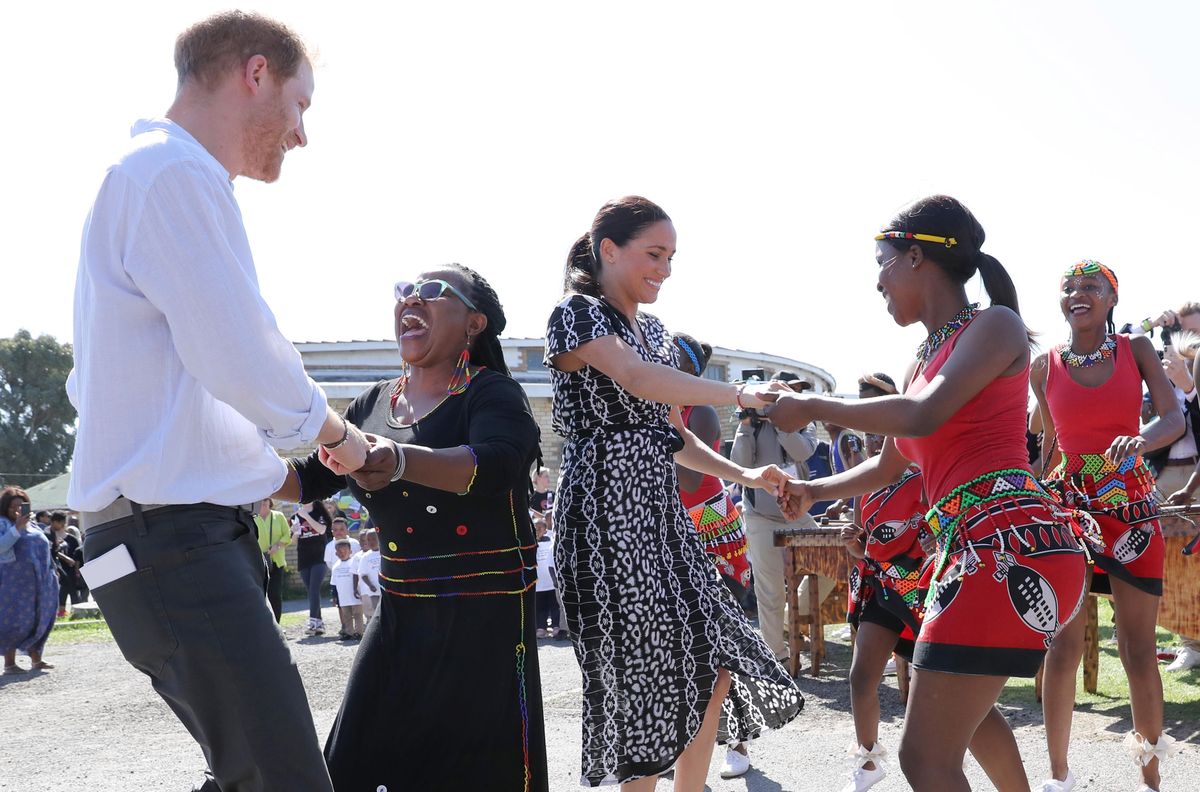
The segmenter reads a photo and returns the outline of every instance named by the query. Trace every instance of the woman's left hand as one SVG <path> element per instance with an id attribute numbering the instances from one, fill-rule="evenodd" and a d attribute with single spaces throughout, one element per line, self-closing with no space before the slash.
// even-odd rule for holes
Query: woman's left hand
<path id="1" fill-rule="evenodd" d="M 743 484 L 769 492 L 774 497 L 778 497 L 782 492 L 789 479 L 788 475 L 776 465 L 769 465 L 764 467 L 748 469 L 745 472 L 746 480 Z"/>
<path id="2" fill-rule="evenodd" d="M 794 393 L 778 393 L 775 403 L 763 411 L 766 418 L 779 430 L 785 432 L 797 432 L 812 422 L 811 397 Z"/>
<path id="3" fill-rule="evenodd" d="M 1104 455 L 1113 465 L 1118 465 L 1128 457 L 1140 454 L 1145 444 L 1145 439 L 1140 436 L 1117 436 Z"/>

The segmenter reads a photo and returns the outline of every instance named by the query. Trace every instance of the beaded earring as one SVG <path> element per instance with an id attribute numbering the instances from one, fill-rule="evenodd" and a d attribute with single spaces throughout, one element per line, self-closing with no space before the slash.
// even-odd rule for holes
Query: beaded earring
<path id="1" fill-rule="evenodd" d="M 458 395 L 465 391 L 470 382 L 471 376 L 469 366 L 470 359 L 469 350 L 469 345 L 462 352 L 459 358 L 447 388 L 447 395 Z"/>

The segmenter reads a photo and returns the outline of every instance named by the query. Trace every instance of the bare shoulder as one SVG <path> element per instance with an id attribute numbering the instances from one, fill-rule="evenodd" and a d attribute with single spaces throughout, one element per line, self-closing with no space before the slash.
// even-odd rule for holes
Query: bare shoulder
<path id="1" fill-rule="evenodd" d="M 1147 355 L 1157 358 L 1157 352 L 1150 337 L 1145 335 L 1139 335 L 1137 336 L 1127 336 L 1134 354 L 1139 357 Z"/>

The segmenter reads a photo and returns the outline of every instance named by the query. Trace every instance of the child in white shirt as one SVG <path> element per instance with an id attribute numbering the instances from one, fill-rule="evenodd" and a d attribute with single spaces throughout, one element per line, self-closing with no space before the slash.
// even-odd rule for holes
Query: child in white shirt
<path id="1" fill-rule="evenodd" d="M 380 601 L 381 595 L 379 581 L 381 558 L 378 548 L 378 533 L 374 530 L 368 530 L 361 534 L 363 549 L 356 557 L 357 561 L 355 571 L 358 593 L 363 605 L 365 622 L 369 622 Z"/>
<path id="2" fill-rule="evenodd" d="M 536 554 L 537 564 L 537 576 L 535 600 L 536 612 L 536 637 L 541 638 L 552 636 L 559 621 L 559 610 L 554 578 L 554 532 L 548 530 L 548 520 L 535 518 L 535 530 L 538 541 Z"/>
<path id="3" fill-rule="evenodd" d="M 356 593 L 351 544 L 348 539 L 338 539 L 334 544 L 337 559 L 333 565 L 331 575 L 331 585 L 337 597 L 341 627 L 339 638 L 343 640 L 361 640 L 363 629 L 363 607 Z"/>

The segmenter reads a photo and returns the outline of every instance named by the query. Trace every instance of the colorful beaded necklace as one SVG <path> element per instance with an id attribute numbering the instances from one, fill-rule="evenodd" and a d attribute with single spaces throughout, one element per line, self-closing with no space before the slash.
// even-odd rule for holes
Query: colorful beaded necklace
<path id="1" fill-rule="evenodd" d="M 979 303 L 973 303 L 966 306 L 946 323 L 934 331 L 918 346 L 916 354 L 917 360 L 924 365 L 950 337 L 978 314 Z"/>
<path id="2" fill-rule="evenodd" d="M 1061 348 L 1060 355 L 1066 365 L 1077 368 L 1086 368 L 1100 363 L 1113 357 L 1116 346 L 1116 340 L 1110 336 L 1094 351 L 1084 354 L 1080 354 L 1073 351 L 1069 344 Z"/>

